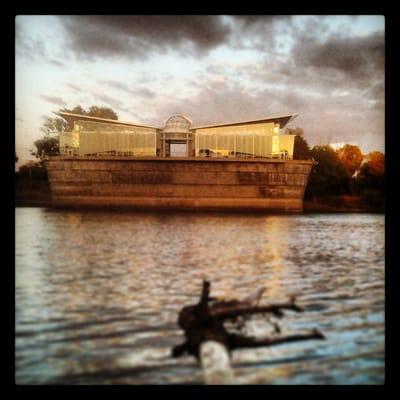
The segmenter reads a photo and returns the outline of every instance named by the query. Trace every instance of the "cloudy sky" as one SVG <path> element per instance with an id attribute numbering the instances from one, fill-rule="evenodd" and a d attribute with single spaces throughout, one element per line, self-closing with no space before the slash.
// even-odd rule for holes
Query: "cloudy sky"
<path id="1" fill-rule="evenodd" d="M 117 112 L 120 120 L 161 125 L 172 112 L 182 112 L 190 116 L 195 124 L 257 118 L 273 114 L 292 113 L 300 114 L 289 126 L 303 128 L 307 140 L 311 145 L 345 141 L 358 144 L 365 153 L 374 150 L 384 151 L 384 16 L 24 16 L 16 16 L 16 148 L 21 164 L 32 158 L 29 154 L 33 141 L 41 137 L 40 128 L 45 117 L 61 107 L 72 108 L 78 104 L 85 108 L 95 105 L 111 107 Z"/>

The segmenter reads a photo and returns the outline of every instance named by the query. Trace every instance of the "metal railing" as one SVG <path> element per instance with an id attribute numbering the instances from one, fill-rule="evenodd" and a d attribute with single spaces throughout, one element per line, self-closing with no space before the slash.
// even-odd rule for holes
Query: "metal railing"
<path id="1" fill-rule="evenodd" d="M 130 158 L 147 156 L 152 157 L 169 158 L 170 156 L 163 157 L 161 154 L 160 149 L 157 149 L 156 154 L 144 154 L 140 152 L 128 151 L 120 151 L 116 150 L 93 152 L 94 153 L 79 154 L 79 148 L 70 149 L 72 148 L 66 148 L 64 149 L 60 149 L 60 156 L 69 157 L 99 158 L 110 157 L 125 157 Z M 294 157 L 290 157 L 287 151 L 282 151 L 278 153 L 269 155 L 258 155 L 249 153 L 235 152 L 226 153 L 216 152 L 210 149 L 201 149 L 197 155 L 194 155 L 195 158 L 210 158 L 227 159 L 225 158 L 234 159 L 273 159 L 290 160 Z M 307 157 L 299 157 L 295 159 L 307 159 Z"/>

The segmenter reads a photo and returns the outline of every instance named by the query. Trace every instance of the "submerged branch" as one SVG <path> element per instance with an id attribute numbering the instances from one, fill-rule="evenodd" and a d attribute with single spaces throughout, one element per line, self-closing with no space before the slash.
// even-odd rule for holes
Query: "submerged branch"
<path id="1" fill-rule="evenodd" d="M 184 330 L 186 339 L 185 342 L 172 348 L 172 357 L 178 357 L 186 353 L 191 354 L 199 358 L 201 345 L 208 341 L 220 342 L 229 352 L 238 348 L 251 347 L 270 346 L 282 343 L 304 340 L 319 339 L 325 339 L 324 335 L 315 329 L 310 333 L 285 336 L 279 336 L 258 339 L 228 332 L 224 326 L 224 321 L 229 319 L 235 322 L 239 320 L 256 314 L 269 313 L 273 314 L 278 317 L 283 317 L 283 310 L 289 310 L 297 312 L 304 312 L 303 308 L 295 304 L 295 300 L 294 296 L 288 303 L 279 303 L 262 306 L 257 305 L 264 289 L 260 288 L 253 294 L 249 296 L 244 300 L 218 301 L 210 296 L 210 282 L 203 281 L 202 291 L 198 304 L 183 307 L 179 314 L 178 321 L 179 326 Z M 275 333 L 280 334 L 280 327 L 276 324 L 272 323 L 275 329 Z"/>
<path id="2" fill-rule="evenodd" d="M 290 342 L 307 340 L 318 339 L 325 339 L 324 335 L 315 328 L 312 332 L 303 334 L 296 334 L 287 336 L 268 338 L 257 339 L 249 337 L 243 337 L 245 336 L 231 334 L 230 336 L 232 349 L 239 348 L 250 348 L 267 346 L 271 346 Z"/>
<path id="3" fill-rule="evenodd" d="M 238 304 L 237 306 L 226 306 L 222 304 L 218 304 L 210 309 L 210 313 L 212 316 L 225 319 L 230 318 L 235 318 L 244 315 L 250 315 L 264 313 L 271 313 L 278 317 L 282 317 L 284 315 L 282 310 L 289 310 L 297 312 L 302 312 L 305 310 L 303 308 L 295 304 L 289 303 L 281 303 L 279 304 L 273 304 L 264 306 L 260 306 L 250 307 L 247 304 L 245 305 Z"/>

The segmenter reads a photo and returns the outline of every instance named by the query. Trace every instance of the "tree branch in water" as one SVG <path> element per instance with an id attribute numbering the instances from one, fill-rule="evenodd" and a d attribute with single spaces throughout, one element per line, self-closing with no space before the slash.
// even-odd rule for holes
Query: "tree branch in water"
<path id="1" fill-rule="evenodd" d="M 309 333 L 258 339 L 228 332 L 224 326 L 224 321 L 229 319 L 235 322 L 243 318 L 247 318 L 252 315 L 259 314 L 272 314 L 280 318 L 284 315 L 283 310 L 288 310 L 298 312 L 304 312 L 303 308 L 295 304 L 295 297 L 291 298 L 289 302 L 261 306 L 257 306 L 264 289 L 260 288 L 253 294 L 249 296 L 244 300 L 219 301 L 214 298 L 210 297 L 210 282 L 204 280 L 200 298 L 197 304 L 183 307 L 179 314 L 178 321 L 179 326 L 184 330 L 186 341 L 180 345 L 176 346 L 172 349 L 172 357 L 178 357 L 186 353 L 192 354 L 198 358 L 201 344 L 207 341 L 216 341 L 222 344 L 230 351 L 240 348 L 253 347 L 270 346 L 287 342 L 316 339 L 325 339 L 324 335 L 316 329 Z M 280 333 L 279 325 L 272 323 L 275 329 L 275 333 Z"/>

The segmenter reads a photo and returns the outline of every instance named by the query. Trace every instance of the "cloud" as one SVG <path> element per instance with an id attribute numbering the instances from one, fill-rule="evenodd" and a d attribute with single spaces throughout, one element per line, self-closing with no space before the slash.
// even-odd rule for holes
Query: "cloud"
<path id="1" fill-rule="evenodd" d="M 17 15 L 15 27 L 15 44 L 16 56 L 23 57 L 31 63 L 40 63 L 44 62 L 60 67 L 64 67 L 65 63 L 59 60 L 63 56 L 59 51 L 57 55 L 57 52 L 51 51 L 51 45 L 40 37 L 30 32 L 29 21 L 26 16 L 22 19 Z"/>
<path id="2" fill-rule="evenodd" d="M 73 84 L 69 82 L 70 83 L 66 83 L 66 86 L 73 90 L 74 92 L 78 93 L 82 92 L 82 88 L 77 86 L 78 85 Z"/>
<path id="3" fill-rule="evenodd" d="M 98 82 L 101 85 L 106 85 L 115 89 L 117 89 L 125 92 L 136 97 L 140 97 L 148 99 L 152 99 L 156 96 L 155 92 L 147 88 L 139 87 L 133 88 L 128 84 L 113 80 L 103 80 Z"/>
<path id="4" fill-rule="evenodd" d="M 360 142 L 378 143 L 384 136 L 384 104 L 385 80 L 384 28 L 372 34 L 354 33 L 353 22 L 346 16 L 334 18 L 319 16 L 61 16 L 57 18 L 64 30 L 58 47 L 63 49 L 64 58 L 56 56 L 50 42 L 43 43 L 34 35 L 18 32 L 19 50 L 52 63 L 75 58 L 96 60 L 96 66 L 86 65 L 73 80 L 68 78 L 74 84 L 66 83 L 72 97 L 89 106 L 98 102 L 125 113 L 123 119 L 159 124 L 174 111 L 186 112 L 198 124 L 256 118 L 275 113 L 297 112 L 301 115 L 292 124 L 305 130 L 307 140 L 312 144 L 325 143 L 330 136 Z M 197 56 L 192 61 L 195 68 L 182 71 L 174 64 L 163 64 L 159 58 L 142 65 L 132 63 L 137 60 L 144 61 L 152 55 L 160 55 L 173 53 L 178 61 L 184 57 Z M 127 77 L 109 73 L 110 64 L 100 64 L 110 60 L 118 67 L 118 56 L 129 63 Z M 58 97 L 41 96 L 54 104 L 64 105 Z M 209 58 L 202 57 L 220 46 L 222 51 L 211 52 Z"/>
<path id="5" fill-rule="evenodd" d="M 66 106 L 66 102 L 61 98 L 56 96 L 41 95 L 40 97 L 50 103 L 53 104 L 60 106 Z"/>
<path id="6" fill-rule="evenodd" d="M 207 51 L 220 44 L 224 43 L 230 32 L 229 26 L 223 23 L 219 16 L 175 16 L 171 15 L 157 16 L 152 15 L 148 16 L 110 16 L 103 15 L 99 16 L 63 16 L 59 17 L 66 35 L 67 44 L 70 50 L 81 57 L 92 58 L 98 56 L 106 56 L 111 57 L 120 56 L 132 59 L 139 59 L 144 58 L 154 51 L 163 52 L 170 50 L 185 48 L 186 51 L 198 53 Z"/>
<path id="7" fill-rule="evenodd" d="M 262 92 L 250 92 L 240 83 L 228 80 L 215 80 L 211 78 L 198 82 L 198 93 L 190 94 L 180 99 L 172 99 L 167 104 L 161 99 L 159 104 L 157 98 L 153 108 L 157 110 L 159 115 L 165 118 L 174 112 L 183 112 L 189 115 L 193 120 L 196 125 L 203 124 L 261 118 L 267 115 L 285 112 L 282 103 L 277 95 L 278 91 L 264 89 Z"/>
<path id="8" fill-rule="evenodd" d="M 380 79 L 376 81 L 375 81 L 373 85 L 370 86 L 369 90 L 367 90 L 367 94 L 370 98 L 375 99 L 380 99 L 384 100 L 385 94 L 385 84 L 384 79 Z"/>
<path id="9" fill-rule="evenodd" d="M 232 33 L 231 44 L 234 48 L 256 50 L 262 51 L 274 49 L 278 46 L 279 42 L 278 38 L 280 33 L 285 33 L 287 28 L 292 26 L 293 20 L 293 16 L 289 15 L 237 15 L 232 18 L 232 24 L 233 28 Z"/>
<path id="10" fill-rule="evenodd" d="M 193 119 L 195 125 L 251 119 L 255 119 L 274 114 L 295 112 L 300 114 L 289 126 L 303 128 L 305 132 L 305 137 L 311 145 L 327 143 L 339 138 L 358 143 L 364 149 L 383 148 L 384 134 L 384 114 L 381 106 L 370 101 L 370 98 L 363 96 L 358 92 L 354 91 L 341 96 L 324 95 L 324 87 L 320 91 L 310 92 L 301 87 L 285 88 L 273 85 L 262 87 L 256 91 L 249 91 L 242 83 L 227 79 L 216 81 L 212 78 L 206 78 L 197 82 L 197 93 L 191 94 L 179 99 L 171 98 L 169 102 L 156 98 L 152 101 L 139 105 L 136 109 L 138 113 L 147 113 L 148 119 L 160 121 L 155 125 L 161 125 L 163 120 L 175 112 L 184 112 Z M 148 114 L 148 109 L 155 110 L 153 115 Z"/>
<path id="11" fill-rule="evenodd" d="M 326 41 L 320 42 L 316 36 L 300 35 L 297 38 L 297 42 L 292 53 L 293 61 L 295 68 L 313 68 L 316 73 L 326 74 L 339 72 L 344 79 L 350 80 L 361 87 L 364 87 L 371 84 L 371 79 L 384 75 L 385 54 L 384 35 L 381 31 L 368 36 L 358 37 L 351 37 L 338 34 L 332 34 Z"/>
<path id="12" fill-rule="evenodd" d="M 137 96 L 150 99 L 154 98 L 156 95 L 154 92 L 146 88 L 139 88 L 134 90 L 131 92 Z"/>
<path id="13" fill-rule="evenodd" d="M 21 32 L 16 35 L 16 54 L 29 58 L 31 62 L 35 61 L 47 60 L 47 56 L 48 57 L 45 44 L 40 39 L 36 39 L 28 36 Z"/>
<path id="14" fill-rule="evenodd" d="M 122 101 L 106 95 L 102 94 L 94 94 L 95 99 L 100 101 L 106 105 L 107 106 L 113 108 L 120 108 L 123 106 L 123 102 Z"/>
<path id="15" fill-rule="evenodd" d="M 124 91 L 129 91 L 129 90 L 126 85 L 126 84 L 119 81 L 111 80 L 103 80 L 98 82 L 101 85 L 106 85 L 110 87 L 118 89 Z"/>
<path id="16" fill-rule="evenodd" d="M 248 15 L 223 16 L 215 15 L 152 15 L 112 16 L 108 15 L 92 16 L 84 16 L 58 16 L 65 34 L 66 46 L 70 51 L 81 59 L 93 59 L 99 57 L 120 57 L 132 60 L 144 60 L 154 53 L 163 54 L 170 51 L 177 51 L 180 55 L 201 57 L 216 47 L 228 44 L 237 49 L 244 49 L 248 48 L 262 50 L 277 46 L 276 33 L 285 30 L 292 20 L 292 16 Z"/>
<path id="17" fill-rule="evenodd" d="M 56 66 L 60 67 L 64 67 L 65 65 L 65 63 L 59 61 L 54 59 L 48 59 L 48 62 Z"/>
<path id="18" fill-rule="evenodd" d="M 296 27 L 297 36 L 292 31 L 293 42 L 290 54 L 286 57 L 273 57 L 266 56 L 260 64 L 249 65 L 245 68 L 237 67 L 237 74 L 241 74 L 244 80 L 251 83 L 252 91 L 261 94 L 273 93 L 274 100 L 279 99 L 281 106 L 309 116 L 309 120 L 317 115 L 327 118 L 327 126 L 336 126 L 338 130 L 350 130 L 351 124 L 348 115 L 349 110 L 354 110 L 354 131 L 360 131 L 361 119 L 367 122 L 362 127 L 368 130 L 368 124 L 378 126 L 382 136 L 384 131 L 384 95 L 385 91 L 384 58 L 384 33 L 380 32 L 364 36 L 353 36 L 349 35 L 345 37 L 341 34 L 329 32 L 322 35 L 324 24 L 305 25 L 300 29 Z M 337 120 L 349 120 L 344 125 L 329 117 L 329 110 L 335 111 Z M 229 76 L 222 69 L 218 72 L 224 76 Z M 377 111 L 372 115 L 371 110 Z M 210 71 L 217 72 L 215 68 Z"/>

